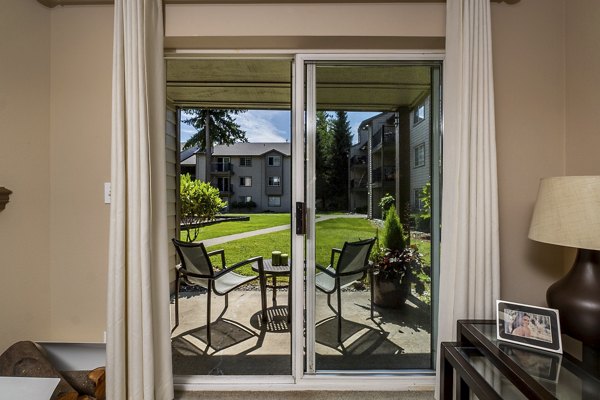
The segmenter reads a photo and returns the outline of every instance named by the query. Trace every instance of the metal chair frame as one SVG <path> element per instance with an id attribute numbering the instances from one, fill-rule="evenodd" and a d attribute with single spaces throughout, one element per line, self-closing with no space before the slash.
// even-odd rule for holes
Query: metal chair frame
<path id="1" fill-rule="evenodd" d="M 329 267 L 324 267 L 316 263 L 316 268 L 329 276 L 335 280 L 335 286 L 329 291 L 325 290 L 317 285 L 318 289 L 327 294 L 328 302 L 329 307 L 333 310 L 331 303 L 331 294 L 337 291 L 337 297 L 338 343 L 341 343 L 341 326 L 342 318 L 341 295 L 341 278 L 345 276 L 350 276 L 362 273 L 361 277 L 353 281 L 361 280 L 366 276 L 367 272 L 371 273 L 371 266 L 368 259 L 375 241 L 375 237 L 370 239 L 354 242 L 345 242 L 343 249 L 336 248 L 332 248 Z M 368 245 L 368 250 L 363 264 L 363 268 L 347 272 L 339 272 L 340 267 L 340 261 L 345 251 L 353 246 L 365 246 Z M 373 278 L 371 274 L 370 279 L 370 308 L 371 318 L 373 318 Z M 335 273 L 326 268 L 331 267 L 335 265 Z M 338 255 L 336 264 L 334 264 L 336 254 Z"/>
<path id="2" fill-rule="evenodd" d="M 203 243 L 195 243 L 183 242 L 176 239 L 172 239 L 179 257 L 181 263 L 176 266 L 175 297 L 175 311 L 176 323 L 172 330 L 176 329 L 179 324 L 179 295 L 182 278 L 189 285 L 204 287 L 202 285 L 192 282 L 188 278 L 206 279 L 207 283 L 206 287 L 207 291 L 207 345 L 211 346 L 211 302 L 212 292 L 220 296 L 225 296 L 225 305 L 223 314 L 228 307 L 228 293 L 243 285 L 248 283 L 257 278 L 260 280 L 261 292 L 266 291 L 266 282 L 264 277 L 263 258 L 262 256 L 253 257 L 239 262 L 228 267 L 226 266 L 225 257 L 225 253 L 223 249 L 207 252 Z M 228 274 L 245 265 L 251 264 L 256 262 L 258 265 L 259 275 L 251 279 L 234 286 L 223 292 L 219 292 L 215 286 L 215 282 L 224 275 Z M 186 266 L 186 261 L 181 249 L 182 247 L 189 248 L 198 248 L 203 254 L 206 259 L 210 274 L 201 274 L 190 272 Z M 210 258 L 216 255 L 221 255 L 221 270 L 216 272 Z M 266 308 L 267 308 L 265 296 L 261 296 L 262 318 L 264 322 L 267 317 Z"/>

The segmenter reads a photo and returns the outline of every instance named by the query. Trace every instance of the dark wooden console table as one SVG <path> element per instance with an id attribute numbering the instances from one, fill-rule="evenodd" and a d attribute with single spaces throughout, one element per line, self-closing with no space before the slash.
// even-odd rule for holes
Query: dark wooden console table
<path id="1" fill-rule="evenodd" d="M 440 396 L 441 400 L 452 400 L 455 393 L 458 400 L 469 399 L 471 391 L 481 400 L 532 399 L 544 400 L 565 399 L 571 400 L 584 399 L 600 399 L 600 379 L 585 368 L 581 362 L 568 353 L 560 354 L 542 351 L 496 340 L 496 322 L 484 320 L 464 320 L 458 322 L 457 342 L 446 342 L 441 345 Z"/>

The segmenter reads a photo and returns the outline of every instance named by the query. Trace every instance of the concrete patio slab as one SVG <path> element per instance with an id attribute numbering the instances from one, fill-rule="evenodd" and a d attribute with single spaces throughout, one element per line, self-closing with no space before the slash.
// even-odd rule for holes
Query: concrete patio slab
<path id="1" fill-rule="evenodd" d="M 172 332 L 173 366 L 175 375 L 291 375 L 291 327 L 287 322 L 287 296 L 285 291 L 279 291 L 276 305 L 272 302 L 270 292 L 267 297 L 269 322 L 265 324 L 261 323 L 260 292 L 256 290 L 236 290 L 229 294 L 229 305 L 225 311 L 224 297 L 212 296 L 212 346 L 206 346 L 206 294 L 198 292 L 180 293 L 180 325 Z M 427 369 L 431 367 L 431 328 L 430 307 L 412 296 L 403 308 L 395 310 L 375 307 L 375 318 L 370 319 L 370 295 L 368 291 L 344 291 L 342 295 L 342 343 L 337 342 L 337 316 L 327 303 L 327 295 L 318 292 L 316 304 L 316 360 L 317 370 L 367 370 L 381 371 L 405 369 Z M 174 304 L 170 309 L 174 317 Z"/>

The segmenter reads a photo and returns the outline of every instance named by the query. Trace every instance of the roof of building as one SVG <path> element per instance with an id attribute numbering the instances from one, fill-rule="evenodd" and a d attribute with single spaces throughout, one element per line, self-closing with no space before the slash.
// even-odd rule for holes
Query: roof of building
<path id="1" fill-rule="evenodd" d="M 291 156 L 291 144 L 280 142 L 278 143 L 236 143 L 230 146 L 224 145 L 215 145 L 213 151 L 213 156 L 258 156 L 263 155 L 271 151 L 276 151 L 286 156 Z"/>
<path id="2" fill-rule="evenodd" d="M 195 146 L 184 150 L 183 149 L 181 150 L 180 155 L 180 163 L 184 165 L 194 165 L 196 164 L 196 160 L 193 156 L 198 152 L 199 148 L 198 146 Z M 183 148 L 183 143 L 181 147 L 182 148 Z"/>

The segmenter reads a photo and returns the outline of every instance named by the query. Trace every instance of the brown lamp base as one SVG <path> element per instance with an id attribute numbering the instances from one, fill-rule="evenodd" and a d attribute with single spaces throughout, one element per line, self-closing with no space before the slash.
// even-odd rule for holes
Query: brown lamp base
<path id="1" fill-rule="evenodd" d="M 546 299 L 549 307 L 558 309 L 560 320 L 561 331 L 575 339 L 579 340 L 589 347 L 600 347 L 600 251 L 594 250 L 578 249 L 574 265 L 569 272 L 561 279 L 548 288 Z"/>
<path id="2" fill-rule="evenodd" d="M 582 360 L 586 370 L 600 378 L 600 251 L 593 250 L 579 249 L 573 267 L 564 277 L 548 288 L 547 295 L 547 302 L 549 307 L 558 309 L 562 333 L 582 342 Z"/>
<path id="3" fill-rule="evenodd" d="M 600 251 L 595 250 L 579 249 L 573 267 L 564 277 L 548 288 L 547 295 L 547 302 L 549 307 L 558 309 L 562 333 L 566 334 L 592 348 L 600 348 Z"/>

